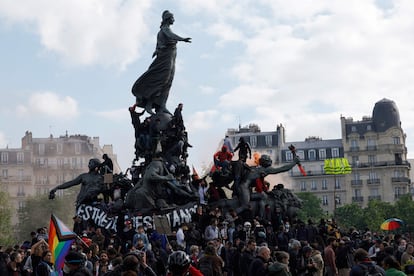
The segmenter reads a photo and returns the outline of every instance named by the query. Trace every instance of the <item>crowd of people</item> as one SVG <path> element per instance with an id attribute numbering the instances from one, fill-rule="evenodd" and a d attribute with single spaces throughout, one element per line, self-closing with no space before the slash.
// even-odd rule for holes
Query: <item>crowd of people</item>
<path id="1" fill-rule="evenodd" d="M 241 216 L 232 210 L 223 215 L 221 208 L 208 209 L 208 206 L 199 206 L 193 215 L 191 222 L 183 223 L 169 235 L 158 233 L 151 224 L 134 226 L 132 220 L 125 220 L 124 228 L 117 232 L 99 228 L 74 216 L 74 230 L 78 235 L 78 239 L 72 244 L 70 252 L 65 256 L 64 275 L 213 275 L 239 276 L 262 275 L 307 276 L 328 276 L 403 275 L 414 274 L 414 246 L 407 235 L 394 234 L 383 235 L 368 230 L 360 231 L 352 228 L 347 231 L 340 231 L 334 219 L 320 220 L 317 224 L 309 219 L 307 223 L 300 221 L 291 224 L 283 217 L 272 216 L 266 220 L 251 216 L 246 212 Z M 47 227 L 43 227 L 31 233 L 31 239 L 13 247 L 1 248 L 0 261 L 0 275 L 49 275 L 55 270 L 51 260 L 52 254 L 48 245 Z"/>

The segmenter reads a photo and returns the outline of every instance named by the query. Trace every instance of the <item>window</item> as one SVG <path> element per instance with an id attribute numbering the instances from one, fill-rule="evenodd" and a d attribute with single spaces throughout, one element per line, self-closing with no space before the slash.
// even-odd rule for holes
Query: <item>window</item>
<path id="1" fill-rule="evenodd" d="M 293 155 L 290 151 L 286 151 L 285 153 L 286 157 L 286 161 L 292 161 L 293 159 Z"/>
<path id="2" fill-rule="evenodd" d="M 63 152 L 63 144 L 59 143 L 57 145 L 57 152 L 58 154 L 62 154 Z"/>
<path id="3" fill-rule="evenodd" d="M 327 195 L 323 195 L 322 198 L 322 205 L 326 206 L 327 204 L 328 206 L 328 196 Z"/>
<path id="4" fill-rule="evenodd" d="M 357 130 L 356 126 L 351 126 L 351 130 L 352 132 L 356 132 Z"/>
<path id="5" fill-rule="evenodd" d="M 305 181 L 301 181 L 300 186 L 301 184 L 301 191 L 306 191 L 306 182 Z"/>
<path id="6" fill-rule="evenodd" d="M 316 151 L 313 149 L 312 149 L 308 151 L 308 156 L 309 160 L 316 160 Z"/>
<path id="7" fill-rule="evenodd" d="M 24 153 L 22 152 L 18 152 L 17 155 L 17 163 L 19 164 L 23 164 L 24 162 Z"/>
<path id="8" fill-rule="evenodd" d="M 2 177 L 6 179 L 8 178 L 8 170 L 6 169 L 2 169 Z"/>
<path id="9" fill-rule="evenodd" d="M 332 148 L 331 151 L 332 157 L 334 158 L 339 157 L 339 148 Z"/>
<path id="10" fill-rule="evenodd" d="M 80 154 L 81 152 L 81 144 L 79 143 L 75 143 L 75 154 Z"/>
<path id="11" fill-rule="evenodd" d="M 312 180 L 311 183 L 311 190 L 317 190 L 317 184 L 316 180 Z"/>
<path id="12" fill-rule="evenodd" d="M 267 135 L 266 134 L 265 139 L 266 146 L 271 147 L 272 145 L 272 137 L 271 135 Z"/>
<path id="13" fill-rule="evenodd" d="M 359 166 L 359 156 L 352 156 L 352 166 L 357 167 Z"/>
<path id="14" fill-rule="evenodd" d="M 302 150 L 298 150 L 296 153 L 300 160 L 305 160 L 304 151 Z"/>
<path id="15" fill-rule="evenodd" d="M 77 158 L 75 157 L 73 158 L 72 159 L 72 168 L 75 169 L 77 168 Z"/>
<path id="16" fill-rule="evenodd" d="M 1 163 L 8 163 L 8 152 L 2 152 L 1 155 Z"/>
<path id="17" fill-rule="evenodd" d="M 325 160 L 326 158 L 326 149 L 319 149 L 319 159 L 321 160 Z"/>
<path id="18" fill-rule="evenodd" d="M 351 150 L 357 150 L 358 148 L 358 141 L 356 139 L 352 139 L 351 142 Z"/>
<path id="19" fill-rule="evenodd" d="M 335 184 L 334 189 L 336 190 L 337 189 L 341 189 L 340 181 L 341 180 L 336 178 L 335 180 Z"/>
<path id="20" fill-rule="evenodd" d="M 20 201 L 19 200 L 18 205 L 19 210 L 23 210 L 21 209 L 25 208 L 25 201 Z"/>
<path id="21" fill-rule="evenodd" d="M 372 126 L 371 125 L 367 125 L 366 129 L 368 130 L 366 131 L 371 131 L 372 130 Z"/>
<path id="22" fill-rule="evenodd" d="M 18 185 L 18 189 L 17 196 L 24 196 L 25 195 L 24 190 L 24 185 Z"/>
<path id="23" fill-rule="evenodd" d="M 393 177 L 400 178 L 400 177 L 404 177 L 404 173 L 403 171 L 399 169 L 395 169 L 393 173 Z"/>
<path id="24" fill-rule="evenodd" d="M 335 201 L 335 205 L 340 205 L 341 203 L 341 199 L 340 195 L 335 195 L 335 199 L 334 197 Z"/>
<path id="25" fill-rule="evenodd" d="M 44 155 L 45 153 L 45 145 L 44 144 L 40 144 L 38 145 L 39 151 L 39 155 Z"/>
<path id="26" fill-rule="evenodd" d="M 63 168 L 64 166 L 64 159 L 58 159 L 56 160 L 57 164 L 57 168 Z"/>
<path id="27" fill-rule="evenodd" d="M 376 150 L 376 141 L 374 139 L 370 138 L 368 138 L 367 141 L 367 149 L 370 150 Z"/>
<path id="28" fill-rule="evenodd" d="M 395 187 L 394 191 L 396 196 L 399 196 L 403 194 L 403 192 L 401 188 L 402 187 Z"/>
<path id="29" fill-rule="evenodd" d="M 368 155 L 368 162 L 369 164 L 374 165 L 376 162 L 376 155 Z"/>
<path id="30" fill-rule="evenodd" d="M 18 172 L 18 179 L 20 180 L 24 180 L 24 170 L 23 169 L 19 169 Z"/>
<path id="31" fill-rule="evenodd" d="M 370 190 L 370 195 L 375 197 L 379 195 L 379 191 L 378 188 L 373 188 L 371 189 Z"/>
<path id="32" fill-rule="evenodd" d="M 257 147 L 257 136 L 250 136 L 251 147 L 253 148 Z"/>
<path id="33" fill-rule="evenodd" d="M 361 189 L 354 189 L 354 196 L 357 197 L 361 197 Z"/>
<path id="34" fill-rule="evenodd" d="M 355 172 L 351 175 L 353 176 L 353 180 L 358 181 L 360 180 L 360 174 L 359 173 L 355 173 Z"/>
<path id="35" fill-rule="evenodd" d="M 369 179 L 372 180 L 378 179 L 377 174 L 376 172 L 372 171 L 370 172 L 369 173 Z"/>
<path id="36" fill-rule="evenodd" d="M 327 186 L 327 181 L 328 180 L 324 179 L 322 181 L 322 190 L 327 190 L 328 189 Z"/>
<path id="37" fill-rule="evenodd" d="M 397 145 L 401 144 L 400 137 L 395 137 L 391 138 L 393 139 L 393 144 Z"/>

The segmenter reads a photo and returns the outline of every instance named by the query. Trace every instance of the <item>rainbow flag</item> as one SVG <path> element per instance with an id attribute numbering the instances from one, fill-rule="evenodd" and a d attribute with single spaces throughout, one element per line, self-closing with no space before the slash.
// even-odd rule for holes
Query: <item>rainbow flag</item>
<path id="1" fill-rule="evenodd" d="M 64 259 L 70 249 L 72 244 L 74 241 L 77 235 L 72 231 L 60 220 L 52 213 L 51 217 L 49 229 L 49 238 L 48 240 L 49 248 L 52 253 L 52 261 L 54 264 L 55 270 L 59 276 L 61 275 L 64 264 Z"/>

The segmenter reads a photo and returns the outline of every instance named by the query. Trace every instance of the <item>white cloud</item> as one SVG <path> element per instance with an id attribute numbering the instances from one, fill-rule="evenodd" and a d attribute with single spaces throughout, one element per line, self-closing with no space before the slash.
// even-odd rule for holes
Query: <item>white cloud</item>
<path id="1" fill-rule="evenodd" d="M 28 25 L 40 36 L 42 45 L 49 51 L 57 53 L 67 62 L 73 64 L 91 65 L 91 64 L 114 65 L 123 68 L 140 56 L 140 48 L 147 39 L 148 33 L 148 28 L 146 24 L 146 18 L 151 16 L 148 12 L 151 5 L 149 1 L 133 1 L 111 0 L 105 1 L 95 0 L 85 1 L 81 0 L 65 1 L 42 0 L 36 1 L 23 0 L 19 1 L 1 1 L 0 6 L 0 14 L 11 23 Z"/>
<path id="2" fill-rule="evenodd" d="M 217 120 L 217 115 L 218 117 L 219 113 L 217 110 L 205 110 L 207 111 L 202 111 L 196 112 L 192 114 L 186 126 L 189 130 L 189 131 L 193 131 L 206 130 L 212 128 Z"/>
<path id="3" fill-rule="evenodd" d="M 199 92 L 204 95 L 212 95 L 216 93 L 216 89 L 214 87 L 206 85 L 201 85 L 199 88 Z"/>
<path id="4" fill-rule="evenodd" d="M 19 116 L 32 116 L 41 115 L 50 116 L 56 118 L 67 119 L 71 119 L 77 117 L 79 112 L 77 102 L 72 98 L 68 96 L 63 97 L 51 92 L 38 92 L 40 93 L 35 93 L 29 97 L 28 102 L 17 106 L 16 111 Z"/>

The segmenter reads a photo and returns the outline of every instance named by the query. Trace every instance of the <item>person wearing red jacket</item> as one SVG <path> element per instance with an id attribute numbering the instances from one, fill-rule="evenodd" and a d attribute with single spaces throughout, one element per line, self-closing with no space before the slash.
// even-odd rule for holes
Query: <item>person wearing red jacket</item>
<path id="1" fill-rule="evenodd" d="M 228 149 L 227 146 L 223 145 L 221 149 L 221 151 L 216 152 L 214 155 L 214 163 L 217 168 L 221 168 L 223 169 L 228 168 L 229 165 L 232 159 L 233 155 Z"/>

